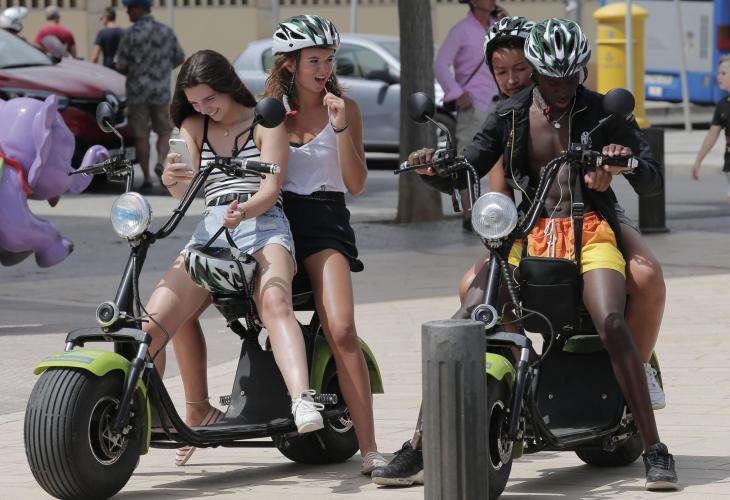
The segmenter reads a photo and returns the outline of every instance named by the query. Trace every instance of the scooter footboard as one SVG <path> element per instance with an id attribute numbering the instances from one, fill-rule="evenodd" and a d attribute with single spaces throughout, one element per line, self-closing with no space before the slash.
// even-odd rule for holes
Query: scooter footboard
<path id="1" fill-rule="evenodd" d="M 608 354 L 605 350 L 590 352 L 578 352 L 554 351 L 543 361 L 535 388 L 536 394 L 535 400 L 539 419 L 557 439 L 584 434 L 600 433 L 616 426 L 623 416 L 624 399 L 614 375 Z"/>

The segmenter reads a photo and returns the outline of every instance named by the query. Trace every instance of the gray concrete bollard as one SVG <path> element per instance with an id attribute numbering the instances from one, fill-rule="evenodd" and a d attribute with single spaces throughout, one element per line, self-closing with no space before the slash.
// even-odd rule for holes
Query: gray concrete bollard
<path id="1" fill-rule="evenodd" d="M 487 392 L 486 388 L 484 327 L 482 323 L 471 320 L 443 320 L 428 322 L 422 325 L 423 425 L 423 444 L 425 487 L 425 500 L 474 500 L 488 497 Z"/>
<path id="2" fill-rule="evenodd" d="M 670 230 L 666 227 L 665 206 L 665 185 L 663 185 L 660 193 L 650 196 L 639 195 L 639 228 L 643 234 L 668 232 Z M 644 136 L 649 144 L 653 154 L 659 163 L 663 179 L 665 176 L 664 164 L 665 160 L 664 139 L 664 128 L 651 127 L 642 130 Z"/>

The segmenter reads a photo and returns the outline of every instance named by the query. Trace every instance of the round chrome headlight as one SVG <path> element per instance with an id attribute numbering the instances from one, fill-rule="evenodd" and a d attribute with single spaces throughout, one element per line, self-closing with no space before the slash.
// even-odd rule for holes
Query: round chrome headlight
<path id="1" fill-rule="evenodd" d="M 495 240 L 503 238 L 508 235 L 515 228 L 518 219 L 517 210 L 514 201 L 504 194 L 497 192 L 490 192 L 481 196 L 474 204 L 472 211 L 472 224 L 473 228 L 482 238 Z"/>
<path id="2" fill-rule="evenodd" d="M 128 192 L 119 196 L 114 202 L 112 206 L 110 219 L 115 232 L 121 237 L 127 239 L 133 239 L 144 233 L 150 225 L 152 216 L 152 210 L 148 201 L 141 194 L 134 192 Z"/>

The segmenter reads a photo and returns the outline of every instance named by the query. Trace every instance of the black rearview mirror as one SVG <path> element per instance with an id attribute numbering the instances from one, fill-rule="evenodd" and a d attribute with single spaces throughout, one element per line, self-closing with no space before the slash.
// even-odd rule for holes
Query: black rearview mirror
<path id="1" fill-rule="evenodd" d="M 282 102 L 272 97 L 266 97 L 257 103 L 255 107 L 255 118 L 258 123 L 267 128 L 274 128 L 283 122 L 286 114 L 286 110 Z"/>
<path id="2" fill-rule="evenodd" d="M 603 104 L 604 109 L 607 113 L 619 116 L 623 118 L 629 117 L 633 112 L 635 105 L 635 99 L 631 92 L 622 88 L 614 88 L 607 92 L 604 97 Z"/>
<path id="3" fill-rule="evenodd" d="M 418 123 L 426 123 L 428 119 L 433 117 L 435 113 L 435 105 L 433 99 L 423 92 L 415 92 L 409 97 L 407 105 L 409 115 L 412 120 Z"/>
<path id="4" fill-rule="evenodd" d="M 114 132 L 111 125 L 115 116 L 115 112 L 109 102 L 104 101 L 99 103 L 96 109 L 96 119 L 97 123 L 101 130 L 107 133 Z"/>

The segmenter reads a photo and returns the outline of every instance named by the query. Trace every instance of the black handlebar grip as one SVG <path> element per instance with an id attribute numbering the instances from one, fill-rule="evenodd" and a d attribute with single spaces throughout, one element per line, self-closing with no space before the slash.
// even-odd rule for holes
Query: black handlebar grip
<path id="1" fill-rule="evenodd" d="M 600 155 L 597 159 L 596 166 L 602 166 L 607 165 L 621 167 L 627 167 L 633 170 L 635 168 L 638 166 L 638 160 L 633 156 L 617 156 L 611 157 Z"/>
<path id="2" fill-rule="evenodd" d="M 241 167 L 248 170 L 263 174 L 277 174 L 281 172 L 281 168 L 278 164 L 259 161 L 257 160 L 250 160 L 248 159 L 241 162 Z"/>

